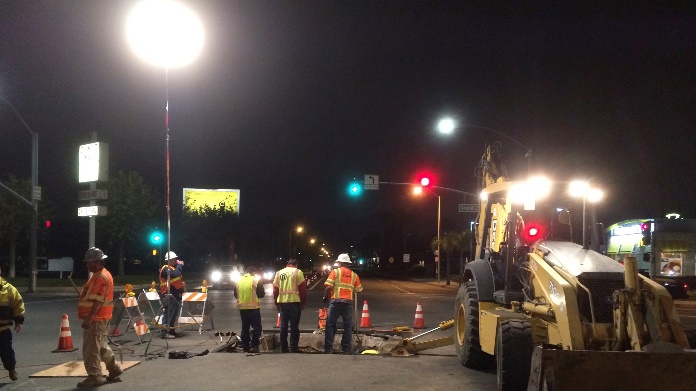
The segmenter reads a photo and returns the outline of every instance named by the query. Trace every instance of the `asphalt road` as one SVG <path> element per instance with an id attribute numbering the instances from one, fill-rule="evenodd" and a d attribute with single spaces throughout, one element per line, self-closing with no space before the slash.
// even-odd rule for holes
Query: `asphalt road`
<path id="1" fill-rule="evenodd" d="M 121 383 L 104 385 L 105 389 L 150 389 L 162 387 L 166 374 L 178 377 L 171 390 L 207 389 L 212 390 L 227 390 L 233 387 L 242 387 L 247 390 L 284 388 L 289 389 L 326 389 L 327 382 L 335 382 L 339 373 L 344 380 L 332 389 L 388 389 L 399 390 L 459 388 L 464 385 L 471 390 L 495 389 L 495 374 L 468 370 L 459 364 L 452 346 L 435 349 L 407 358 L 310 354 L 290 354 L 268 353 L 257 356 L 247 356 L 242 353 L 214 353 L 185 360 L 171 360 L 166 358 L 167 351 L 184 350 L 195 353 L 214 349 L 219 338 L 191 329 L 183 330 L 184 337 L 173 340 L 153 339 L 151 344 L 139 344 L 133 331 L 114 340 L 120 344 L 124 360 L 141 361 L 138 365 L 126 371 Z M 81 350 L 68 353 L 51 353 L 57 346 L 62 313 L 69 315 L 74 347 L 81 348 L 82 334 L 76 314 L 76 297 L 70 293 L 56 294 L 24 294 L 28 319 L 22 332 L 13 335 L 21 379 L 12 383 L 4 371 L 0 372 L 0 388 L 4 390 L 71 390 L 81 378 L 28 378 L 32 374 L 72 360 L 81 360 Z M 364 292 L 359 295 L 359 321 L 363 302 L 367 300 L 373 328 L 386 329 L 396 326 L 413 326 L 417 302 L 422 305 L 426 327 L 436 327 L 439 322 L 452 317 L 456 286 L 447 287 L 427 282 L 400 281 L 376 278 L 363 278 Z M 208 298 L 215 307 L 213 314 L 215 331 L 239 331 L 240 322 L 232 290 L 211 290 Z M 321 299 L 323 293 L 321 286 L 309 291 L 309 300 L 301 319 L 300 328 L 308 331 L 316 329 L 319 308 L 325 306 Z M 267 296 L 262 301 L 262 323 L 268 332 L 276 331 L 277 312 L 273 303 L 271 286 L 266 285 Z M 453 330 L 433 332 L 432 337 L 449 335 Z M 286 379 L 297 379 L 293 386 L 287 387 Z M 210 324 L 206 322 L 204 329 L 210 329 Z"/>

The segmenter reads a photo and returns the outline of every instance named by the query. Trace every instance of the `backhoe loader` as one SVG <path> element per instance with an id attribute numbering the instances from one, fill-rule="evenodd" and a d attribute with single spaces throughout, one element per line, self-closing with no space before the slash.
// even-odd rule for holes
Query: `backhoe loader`
<path id="1" fill-rule="evenodd" d="M 522 182 L 509 181 L 499 157 L 499 145 L 488 146 L 479 166 L 482 195 L 477 219 L 475 260 L 466 265 L 454 308 L 454 345 L 461 364 L 474 369 L 496 369 L 498 390 L 633 390 L 696 390 L 696 353 L 689 351 L 689 345 L 670 296 L 664 287 L 638 274 L 635 258 L 626 257 L 624 265 L 589 248 L 583 229 L 582 245 L 551 235 L 559 229 L 548 229 L 558 217 L 557 209 L 545 208 L 539 194 L 549 190 L 543 182 L 530 179 Z"/>

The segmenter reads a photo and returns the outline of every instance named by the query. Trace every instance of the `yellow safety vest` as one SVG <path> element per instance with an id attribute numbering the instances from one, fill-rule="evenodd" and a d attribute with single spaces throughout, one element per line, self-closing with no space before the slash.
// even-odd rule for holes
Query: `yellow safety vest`
<path id="1" fill-rule="evenodd" d="M 25 310 L 24 303 L 21 295 L 15 287 L 5 281 L 0 280 L 0 309 L 3 315 L 0 319 L 0 331 L 4 331 L 6 329 L 10 329 L 14 322 L 23 323 Z"/>
<path id="2" fill-rule="evenodd" d="M 259 300 L 256 294 L 257 282 L 252 274 L 246 274 L 241 277 L 237 285 L 237 290 L 238 308 L 241 310 L 256 309 L 260 308 Z"/>
<path id="3" fill-rule="evenodd" d="M 273 285 L 279 289 L 279 295 L 276 303 L 286 303 L 301 302 L 299 294 L 299 283 L 304 280 L 304 275 L 298 268 L 290 267 L 286 267 L 276 273 L 274 280 Z"/>

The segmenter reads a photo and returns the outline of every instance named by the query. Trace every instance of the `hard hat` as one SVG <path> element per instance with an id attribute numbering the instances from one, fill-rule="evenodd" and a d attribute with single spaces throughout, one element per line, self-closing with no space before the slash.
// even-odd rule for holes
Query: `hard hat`
<path id="1" fill-rule="evenodd" d="M 342 253 L 344 254 L 340 254 L 337 259 L 336 262 L 343 263 L 347 263 L 351 264 L 353 262 L 350 260 L 350 256 L 346 253 Z"/>
<path id="2" fill-rule="evenodd" d="M 107 258 L 107 255 L 100 249 L 95 247 L 91 247 L 93 248 L 88 249 L 85 255 L 84 261 L 87 262 L 92 261 L 103 260 Z"/>
<path id="3" fill-rule="evenodd" d="M 178 258 L 177 254 L 175 252 L 171 251 L 170 251 L 165 254 L 165 260 L 168 260 L 166 261 L 173 259 Z"/>

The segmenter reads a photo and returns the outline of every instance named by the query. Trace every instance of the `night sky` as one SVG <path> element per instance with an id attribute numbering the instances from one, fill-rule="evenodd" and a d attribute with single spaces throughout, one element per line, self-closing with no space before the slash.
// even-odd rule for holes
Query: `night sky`
<path id="1" fill-rule="evenodd" d="M 338 254 L 360 239 L 379 208 L 395 205 L 414 219 L 408 223 L 436 233 L 436 199 L 413 200 L 405 187 L 385 185 L 354 200 L 344 193 L 349 180 L 372 173 L 389 182 L 415 182 L 419 171 L 434 173 L 437 185 L 476 193 L 475 168 L 487 142 L 502 141 L 509 175 L 520 179 L 527 170 L 524 149 L 495 133 L 472 127 L 460 127 L 448 138 L 435 132 L 435 123 L 447 114 L 461 123 L 496 129 L 533 148 L 533 168 L 559 180 L 592 178 L 607 191 L 599 217 L 606 225 L 625 219 L 659 217 L 673 211 L 690 218 L 696 217 L 695 189 L 696 171 L 696 8 L 645 8 L 549 6 L 553 2 L 275 1 L 187 1 L 203 21 L 207 40 L 201 56 L 188 66 L 170 70 L 167 84 L 164 71 L 138 59 L 127 45 L 124 28 L 133 1 L 0 1 L 0 95 L 11 102 L 39 137 L 39 180 L 45 195 L 57 205 L 55 222 L 66 227 L 81 226 L 79 246 L 86 247 L 86 220 L 76 219 L 77 192 L 87 187 L 77 183 L 77 149 L 97 132 L 99 141 L 110 143 L 111 170 L 137 171 L 163 195 L 165 186 L 165 85 L 169 88 L 173 205 L 180 205 L 182 187 L 241 189 L 240 214 L 246 231 L 263 231 L 267 225 L 279 225 L 284 233 L 300 222 Z M 30 137 L 9 107 L 0 104 L 0 180 L 11 174 L 30 177 Z M 457 194 L 442 193 L 443 230 L 468 228 L 467 218 L 457 212 L 457 204 L 468 201 Z"/>

